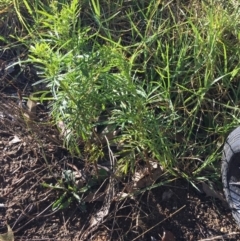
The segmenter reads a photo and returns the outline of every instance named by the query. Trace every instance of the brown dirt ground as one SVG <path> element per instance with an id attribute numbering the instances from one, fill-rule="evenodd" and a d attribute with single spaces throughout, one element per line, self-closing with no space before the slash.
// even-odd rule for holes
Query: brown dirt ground
<path id="1" fill-rule="evenodd" d="M 53 183 L 61 176 L 62 171 L 70 168 L 69 163 L 74 165 L 80 170 L 84 168 L 84 161 L 74 158 L 62 147 L 62 142 L 56 129 L 51 126 L 32 121 L 28 119 L 23 120 L 22 112 L 17 103 L 5 95 L 0 96 L 0 165 L 0 233 L 6 232 L 6 224 L 9 224 L 13 231 L 16 240 L 80 240 L 81 235 L 87 226 L 91 217 L 101 206 L 102 202 L 86 203 L 86 212 L 82 211 L 78 204 L 74 202 L 66 209 L 52 212 L 52 204 L 60 194 L 56 191 L 41 186 L 42 182 Z M 233 219 L 230 211 L 221 201 L 198 192 L 184 180 L 176 180 L 168 184 L 149 190 L 133 198 L 111 203 L 111 210 L 106 219 L 95 232 L 95 237 L 92 233 L 87 240 L 162 240 L 161 235 L 167 230 L 175 236 L 177 241 L 184 240 L 189 241 L 202 240 L 240 240 L 240 234 L 228 236 L 228 234 L 240 231 Z M 163 200 L 164 193 L 172 193 L 171 197 Z"/>

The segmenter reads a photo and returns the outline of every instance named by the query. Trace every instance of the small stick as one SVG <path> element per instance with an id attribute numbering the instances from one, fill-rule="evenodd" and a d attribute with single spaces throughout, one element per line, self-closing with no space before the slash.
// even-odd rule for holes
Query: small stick
<path id="1" fill-rule="evenodd" d="M 141 237 L 141 236 L 145 234 L 160 224 L 168 219 L 172 217 L 179 212 L 184 208 L 187 206 L 185 205 L 183 206 L 173 213 L 171 214 L 167 217 L 161 221 L 159 222 L 158 223 L 147 230 L 132 240 L 132 241 L 136 240 Z"/>
<path id="2" fill-rule="evenodd" d="M 235 185 L 240 185 L 240 182 L 231 182 L 228 184 Z"/>
<path id="3" fill-rule="evenodd" d="M 197 240 L 200 241 L 210 241 L 218 239 L 223 239 L 231 237 L 229 236 L 240 234 L 239 232 L 232 232 L 232 233 L 221 235 L 208 238 L 204 239 Z"/>

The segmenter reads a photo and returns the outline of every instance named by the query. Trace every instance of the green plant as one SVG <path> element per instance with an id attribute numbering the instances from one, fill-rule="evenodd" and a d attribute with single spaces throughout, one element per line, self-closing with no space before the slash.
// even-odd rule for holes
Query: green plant
<path id="1" fill-rule="evenodd" d="M 236 104 L 239 100 L 239 60 L 240 55 L 239 38 L 239 15 L 235 1 L 229 1 L 227 5 L 223 1 L 207 2 L 192 1 L 191 6 L 184 3 L 177 4 L 151 0 L 134 2 L 120 0 L 116 2 L 82 1 L 81 5 L 76 1 L 56 1 L 46 7 L 41 3 L 30 4 L 25 0 L 24 3 L 34 22 L 33 28 L 21 17 L 32 37 L 29 59 L 44 73 L 42 82 L 47 85 L 53 97 L 51 104 L 53 117 L 56 123 L 63 121 L 66 129 L 65 144 L 74 154 L 83 155 L 79 145 L 91 146 L 95 129 L 102 126 L 120 129 L 120 134 L 110 140 L 111 144 L 120 144 L 122 148 L 119 152 L 118 167 L 121 173 L 133 172 L 140 161 L 148 162 L 152 158 L 158 161 L 170 175 L 183 177 L 191 181 L 218 177 L 218 170 L 215 164 L 220 158 L 222 143 L 227 132 L 239 123 L 239 109 Z M 97 163 L 103 156 L 104 142 L 93 148 L 85 148 L 90 161 Z"/>
<path id="2" fill-rule="evenodd" d="M 78 203 L 79 207 L 82 212 L 85 212 L 86 206 L 85 208 L 84 196 L 85 198 L 87 191 L 92 187 L 87 184 L 83 187 L 79 188 L 76 184 L 75 175 L 72 171 L 68 170 L 64 170 L 62 174 L 62 179 L 58 181 L 58 183 L 54 185 L 52 184 L 42 183 L 43 187 L 51 188 L 52 189 L 58 191 L 60 191 L 60 194 L 56 201 L 52 204 L 52 207 L 53 211 L 61 209 L 64 209 L 70 206 L 70 205 L 74 200 Z"/>

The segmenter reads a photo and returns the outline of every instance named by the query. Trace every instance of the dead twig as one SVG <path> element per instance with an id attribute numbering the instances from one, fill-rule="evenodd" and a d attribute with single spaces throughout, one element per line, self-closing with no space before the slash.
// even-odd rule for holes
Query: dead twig
<path id="1" fill-rule="evenodd" d="M 219 239 L 225 239 L 230 237 L 234 235 L 240 234 L 240 232 L 233 232 L 226 234 L 212 237 L 204 239 L 197 240 L 200 241 L 211 241 Z"/>
<path id="2" fill-rule="evenodd" d="M 159 222 L 158 223 L 147 230 L 132 240 L 132 241 L 136 240 L 141 237 L 141 236 L 145 234 L 160 224 L 168 219 L 172 217 L 179 212 L 184 208 L 187 206 L 185 205 L 183 206 L 173 213 L 171 214 L 167 217 L 161 221 Z"/>
<path id="3" fill-rule="evenodd" d="M 109 154 L 109 158 L 111 166 L 111 170 L 112 172 L 109 178 L 109 183 L 107 188 L 106 191 L 105 199 L 102 207 L 96 214 L 92 216 L 89 226 L 83 234 L 81 235 L 80 240 L 88 240 L 88 238 L 93 232 L 97 230 L 97 229 L 103 222 L 106 217 L 109 213 L 110 206 L 112 202 L 115 195 L 115 181 L 113 173 L 115 172 L 116 163 L 116 159 L 113 153 L 110 148 L 110 145 L 106 136 L 104 136 L 106 140 L 106 142 L 108 146 Z"/>

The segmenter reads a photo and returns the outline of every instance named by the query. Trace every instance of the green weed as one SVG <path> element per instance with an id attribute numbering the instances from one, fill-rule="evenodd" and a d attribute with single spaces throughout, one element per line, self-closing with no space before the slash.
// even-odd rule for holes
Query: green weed
<path id="1" fill-rule="evenodd" d="M 68 131 L 65 137 L 65 144 L 73 154 L 83 155 L 80 145 L 88 146 L 93 144 L 93 136 L 97 127 L 106 126 L 120 132 L 109 142 L 122 146 L 119 151 L 118 170 L 122 173 L 133 171 L 140 161 L 148 162 L 151 158 L 157 160 L 171 176 L 183 177 L 191 181 L 204 178 L 217 178 L 219 174 L 215 164 L 220 160 L 221 148 L 226 134 L 239 123 L 239 72 L 240 42 L 239 30 L 240 19 L 239 4 L 235 1 L 192 1 L 191 4 L 151 0 L 147 1 L 129 1 L 119 0 L 114 2 L 93 0 L 89 1 L 53 1 L 47 5 L 42 1 L 30 1 L 24 0 L 22 5 L 31 17 L 31 25 L 15 0 L 15 7 L 21 21 L 31 36 L 27 42 L 31 45 L 29 58 L 41 71 L 43 78 L 41 82 L 45 83 L 54 98 L 51 102 L 52 116 L 56 124 L 60 121 L 64 122 Z M 85 148 L 85 155 L 93 157 L 88 159 L 96 163 L 102 158 L 104 143 L 100 142 L 96 148 Z M 209 167 L 213 172 L 208 172 Z"/>

